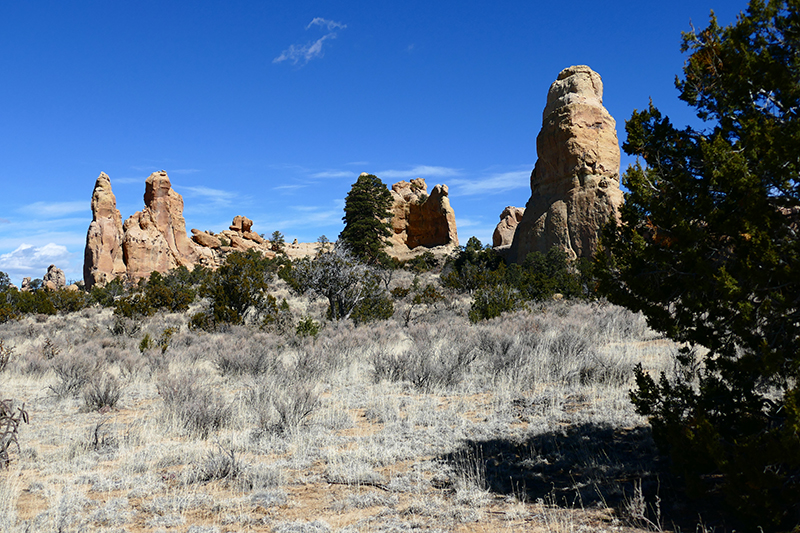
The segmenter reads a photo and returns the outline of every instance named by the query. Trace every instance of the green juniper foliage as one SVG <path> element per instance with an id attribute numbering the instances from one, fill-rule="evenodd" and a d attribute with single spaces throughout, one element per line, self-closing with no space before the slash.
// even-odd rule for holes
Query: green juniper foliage
<path id="1" fill-rule="evenodd" d="M 385 262 L 386 256 L 384 251 L 385 244 L 384 239 L 391 235 L 390 225 L 387 221 L 391 216 L 389 210 L 392 204 L 391 194 L 385 185 L 377 176 L 370 174 L 362 174 L 352 186 L 346 198 L 344 207 L 345 215 L 343 219 L 345 227 L 338 238 L 347 245 L 351 253 L 368 264 L 376 264 Z"/>
<path id="2" fill-rule="evenodd" d="M 635 112 L 626 125 L 627 141 L 622 147 L 638 159 L 622 178 L 628 190 L 621 227 L 606 230 L 597 263 L 601 289 L 612 301 L 645 313 L 651 326 L 688 345 L 679 358 L 679 377 L 655 379 L 637 368 L 637 388 L 631 396 L 639 412 L 649 417 L 659 446 L 667 452 L 693 492 L 709 490 L 708 479 L 721 479 L 728 504 L 752 527 L 781 530 L 800 526 L 800 240 L 798 233 L 800 207 L 800 1 L 753 1 L 732 26 L 720 28 L 712 12 L 708 28 L 684 34 L 682 51 L 690 53 L 677 85 L 682 100 L 694 107 L 709 129 L 677 128 L 653 106 Z M 695 344 L 708 350 L 701 356 L 690 347 Z"/>

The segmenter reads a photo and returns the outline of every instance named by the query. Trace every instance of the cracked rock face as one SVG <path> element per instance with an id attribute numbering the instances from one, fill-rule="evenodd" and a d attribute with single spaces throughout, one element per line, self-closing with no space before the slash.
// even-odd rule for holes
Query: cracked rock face
<path id="1" fill-rule="evenodd" d="M 561 246 L 571 258 L 590 257 L 596 251 L 601 229 L 610 220 L 619 220 L 619 208 L 624 200 L 619 185 L 620 152 L 615 121 L 602 105 L 603 87 L 601 77 L 587 66 L 581 65 L 564 69 L 550 88 L 543 114 L 542 128 L 537 138 L 537 162 L 531 176 L 531 195 L 522 218 L 514 234 L 509 257 L 512 261 L 522 262 L 528 253 L 536 251 L 545 253 L 553 246 Z"/>

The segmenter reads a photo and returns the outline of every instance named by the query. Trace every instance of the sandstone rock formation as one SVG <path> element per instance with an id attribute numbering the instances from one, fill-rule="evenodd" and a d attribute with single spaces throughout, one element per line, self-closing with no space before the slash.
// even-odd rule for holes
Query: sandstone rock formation
<path id="1" fill-rule="evenodd" d="M 564 69 L 550 88 L 543 116 L 543 126 L 537 138 L 538 159 L 531 176 L 531 196 L 527 204 L 524 215 L 515 233 L 509 256 L 511 261 L 522 261 L 530 251 L 546 253 L 553 245 L 563 247 L 571 257 L 590 257 L 596 250 L 601 227 L 608 221 L 619 217 L 619 208 L 623 201 L 623 195 L 619 187 L 620 153 L 615 121 L 602 105 L 603 86 L 600 76 L 587 66 L 581 65 Z"/>
<path id="2" fill-rule="evenodd" d="M 150 175 L 145 182 L 144 209 L 136 213 L 126 220 L 123 226 L 124 235 L 122 245 L 128 279 L 133 281 L 148 277 L 152 271 L 165 272 L 181 266 L 186 266 L 190 271 L 199 260 L 199 256 L 194 245 L 187 236 L 183 211 L 183 197 L 173 190 L 166 172 L 161 170 Z"/>
<path id="3" fill-rule="evenodd" d="M 91 203 L 93 219 L 88 229 L 85 249 L 83 273 L 85 286 L 88 291 L 96 284 L 102 285 L 126 273 L 122 247 L 123 233 L 123 227 L 120 213 L 116 206 L 116 199 L 112 191 L 109 176 L 101 172 L 95 183 Z"/>
<path id="4" fill-rule="evenodd" d="M 55 290 L 64 289 L 66 286 L 66 278 L 64 272 L 53 264 L 51 264 L 48 268 L 46 273 L 42 279 L 44 288 L 48 290 Z"/>
<path id="5" fill-rule="evenodd" d="M 493 248 L 509 247 L 512 244 L 515 232 L 519 223 L 523 217 L 525 210 L 526 209 L 512 206 L 507 206 L 500 215 L 500 220 L 493 233 Z"/>
<path id="6" fill-rule="evenodd" d="M 450 205 L 447 185 L 435 185 L 429 196 L 424 178 L 415 178 L 411 182 L 401 181 L 392 185 L 391 194 L 393 199 L 391 224 L 392 234 L 389 240 L 390 248 L 386 251 L 391 255 L 401 258 L 410 251 L 419 247 L 430 248 L 441 246 L 454 247 L 458 246 L 458 238 L 454 211 Z"/>

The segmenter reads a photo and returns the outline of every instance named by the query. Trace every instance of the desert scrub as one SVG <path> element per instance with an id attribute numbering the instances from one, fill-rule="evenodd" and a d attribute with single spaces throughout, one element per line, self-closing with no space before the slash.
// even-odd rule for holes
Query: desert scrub
<path id="1" fill-rule="evenodd" d="M 68 398 L 66 397 L 77 395 L 83 388 L 102 368 L 102 362 L 91 354 L 84 352 L 78 353 L 68 353 L 57 356 L 51 362 L 51 367 L 57 378 L 57 382 L 49 386 L 50 390 L 59 398 Z"/>
<path id="2" fill-rule="evenodd" d="M 84 406 L 87 411 L 97 411 L 105 409 L 114 409 L 122 396 L 123 388 L 120 382 L 112 375 L 107 372 L 94 376 L 85 387 L 83 393 Z"/>
<path id="3" fill-rule="evenodd" d="M 219 390 L 204 382 L 200 375 L 197 371 L 188 371 L 179 375 L 169 374 L 164 375 L 158 380 L 157 385 L 158 392 L 164 401 L 164 407 L 167 414 L 180 427 L 191 435 L 197 436 L 203 439 L 208 438 L 212 431 L 216 431 L 230 424 L 232 419 L 232 409 L 230 405 L 226 404 Z"/>

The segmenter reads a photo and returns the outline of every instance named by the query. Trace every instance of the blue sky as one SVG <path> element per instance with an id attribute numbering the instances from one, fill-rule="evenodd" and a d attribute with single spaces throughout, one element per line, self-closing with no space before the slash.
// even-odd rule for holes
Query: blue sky
<path id="1" fill-rule="evenodd" d="M 487 243 L 505 205 L 524 206 L 529 196 L 529 175 L 536 159 L 535 144 L 548 89 L 560 70 L 573 64 L 587 64 L 603 76 L 605 105 L 616 120 L 621 141 L 631 111 L 645 107 L 649 98 L 678 125 L 693 121 L 692 111 L 679 101 L 673 83 L 685 60 L 679 49 L 681 31 L 705 27 L 712 8 L 723 25 L 733 22 L 745 1 L 602 2 L 352 1 L 331 2 L 237 1 L 142 1 L 40 1 L 0 2 L 0 267 L 18 284 L 23 276 L 42 277 L 51 262 L 65 270 L 68 280 L 80 279 L 93 184 L 101 171 L 109 174 L 123 220 L 143 207 L 144 179 L 152 172 L 165 169 L 185 202 L 187 228 L 222 231 L 236 214 L 250 217 L 257 233 L 283 232 L 288 240 L 313 241 L 323 234 L 334 240 L 340 231 L 344 197 L 360 172 L 376 173 L 386 184 L 417 177 L 448 185 L 462 244 L 473 234 Z M 623 170 L 631 160 L 623 155 Z"/>

